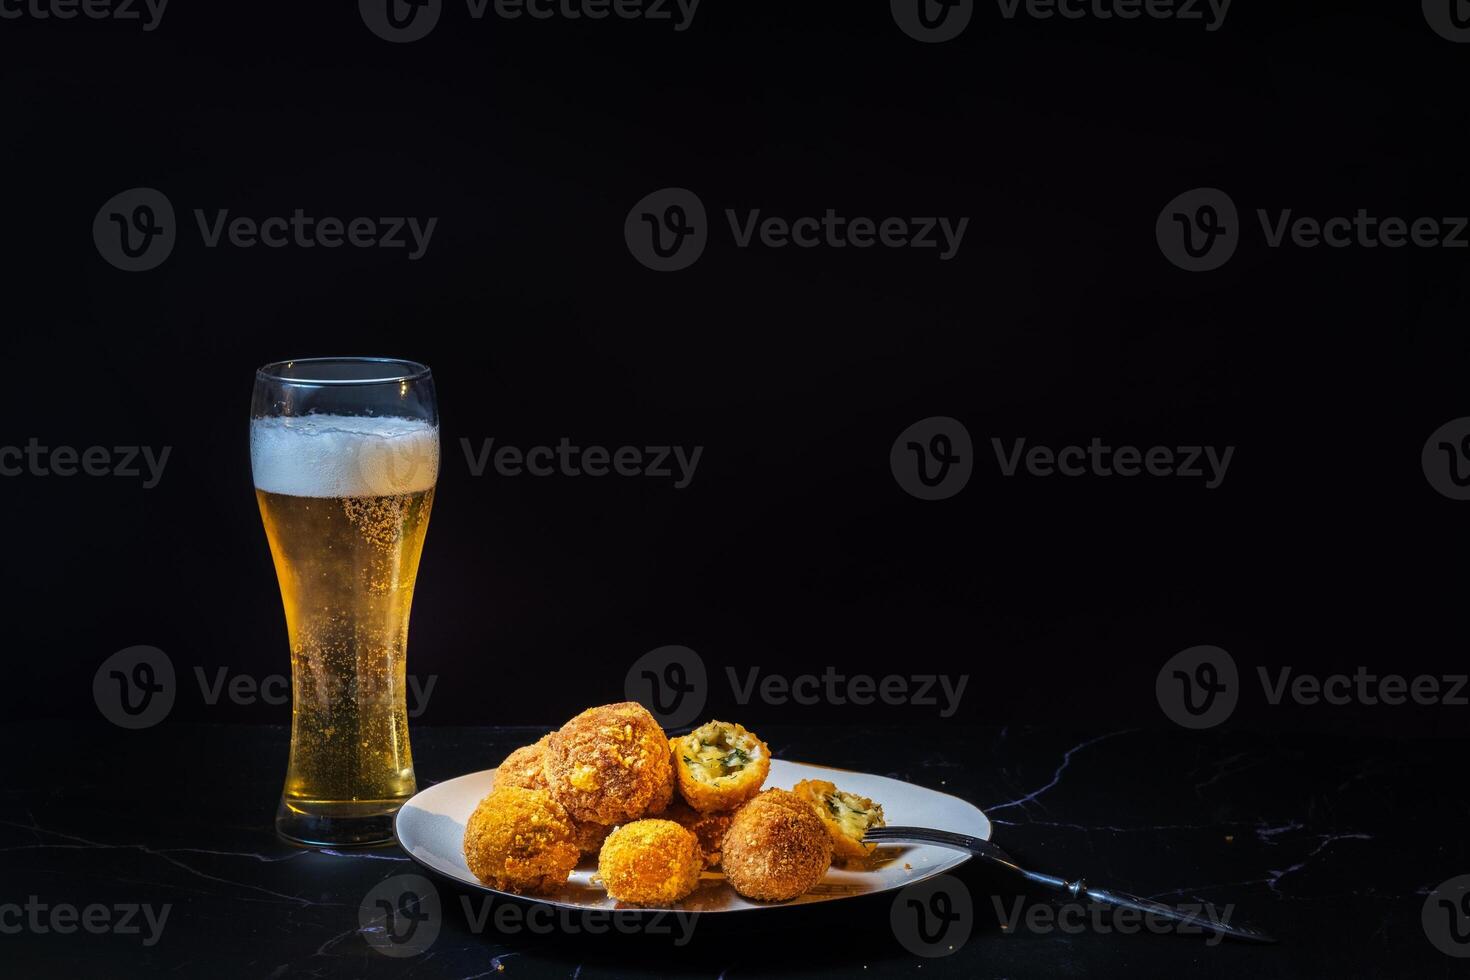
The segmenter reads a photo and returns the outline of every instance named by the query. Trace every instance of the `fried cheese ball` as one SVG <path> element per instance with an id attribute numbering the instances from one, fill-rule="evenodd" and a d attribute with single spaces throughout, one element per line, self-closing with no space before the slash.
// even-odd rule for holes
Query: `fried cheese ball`
<path id="1" fill-rule="evenodd" d="M 543 770 L 543 766 L 547 743 L 550 737 L 549 733 L 533 744 L 516 749 L 497 767 L 494 784 L 497 788 L 505 786 L 516 786 L 527 789 L 547 789 L 547 782 Z"/>
<path id="2" fill-rule="evenodd" d="M 768 746 L 756 736 L 739 725 L 712 720 L 686 735 L 670 739 L 670 749 L 681 795 L 695 809 L 701 812 L 732 810 L 758 794 L 769 772 L 770 755 Z"/>
<path id="3" fill-rule="evenodd" d="M 582 855 L 597 854 L 608 835 L 614 828 L 610 825 L 587 821 L 579 821 L 574 819 L 571 821 L 573 830 L 573 840 Z"/>
<path id="4" fill-rule="evenodd" d="M 646 709 L 633 701 L 590 708 L 567 722 L 561 729 L 549 736 L 543 766 L 550 793 L 575 819 L 611 825 L 643 817 L 653 805 L 664 799 L 671 765 L 666 735 Z"/>
<path id="5" fill-rule="evenodd" d="M 801 895 L 819 882 L 831 864 L 832 844 L 829 834 L 812 808 L 805 800 L 786 790 L 772 789 L 763 792 L 736 811 L 723 841 L 721 865 L 727 879 L 740 895 L 757 900 L 784 901 Z"/>
<path id="6" fill-rule="evenodd" d="M 695 834 L 703 851 L 706 866 L 712 868 L 719 865 L 724 836 L 729 828 L 733 813 L 728 811 L 717 811 L 709 813 L 700 813 L 681 800 L 672 804 L 661 816 L 676 823 Z"/>
<path id="7" fill-rule="evenodd" d="M 509 786 L 497 788 L 481 801 L 467 822 L 463 846 L 468 868 L 482 881 L 493 888 L 517 893 L 546 891 L 565 882 L 580 856 L 573 834 L 572 822 L 565 809 L 545 791 Z"/>
<path id="8" fill-rule="evenodd" d="M 638 905 L 670 905 L 689 895 L 696 887 L 705 864 L 703 852 L 695 834 L 676 823 L 661 819 L 642 819 L 620 826 L 609 835 L 599 854 L 599 874 L 609 895 L 618 901 Z"/>
<path id="9" fill-rule="evenodd" d="M 655 792 L 645 816 L 659 816 L 669 809 L 675 798 L 676 777 L 672 757 L 670 757 L 670 765 L 666 768 L 667 776 Z"/>
<path id="10" fill-rule="evenodd" d="M 886 826 L 882 806 L 869 799 L 841 791 L 832 782 L 821 780 L 803 780 L 794 786 L 792 792 L 810 804 L 823 824 L 832 840 L 834 857 L 851 862 L 862 862 L 869 858 L 877 848 L 876 844 L 863 844 L 862 839 L 869 828 Z"/>

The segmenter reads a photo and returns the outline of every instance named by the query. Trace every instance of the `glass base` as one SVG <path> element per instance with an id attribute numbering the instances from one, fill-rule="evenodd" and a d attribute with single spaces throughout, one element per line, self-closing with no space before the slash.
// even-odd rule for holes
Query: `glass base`
<path id="1" fill-rule="evenodd" d="M 394 819 L 404 800 L 353 801 L 349 802 L 292 800 L 282 798 L 275 819 L 275 827 L 278 834 L 290 842 L 308 846 L 347 847 L 363 847 L 388 844 L 395 842 Z"/>

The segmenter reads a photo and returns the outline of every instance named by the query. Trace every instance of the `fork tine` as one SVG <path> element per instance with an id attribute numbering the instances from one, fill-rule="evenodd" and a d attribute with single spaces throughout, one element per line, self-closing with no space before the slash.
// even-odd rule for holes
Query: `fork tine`
<path id="1" fill-rule="evenodd" d="M 932 843 L 964 849 L 972 849 L 977 839 L 967 835 L 927 828 L 905 827 L 870 828 L 865 834 L 864 840 L 871 842 L 909 841 L 919 843 Z"/>

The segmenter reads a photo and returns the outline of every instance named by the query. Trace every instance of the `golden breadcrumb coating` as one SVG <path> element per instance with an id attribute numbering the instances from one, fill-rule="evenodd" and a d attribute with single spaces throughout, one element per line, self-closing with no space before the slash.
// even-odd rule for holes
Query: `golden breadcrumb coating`
<path id="1" fill-rule="evenodd" d="M 862 843 L 863 834 L 870 828 L 886 826 L 881 806 L 870 799 L 841 791 L 831 782 L 823 780 L 803 780 L 794 786 L 792 792 L 810 804 L 832 839 L 834 857 L 853 863 L 863 863 L 876 851 L 877 844 Z"/>
<path id="2" fill-rule="evenodd" d="M 573 830 L 573 840 L 582 855 L 597 854 L 608 835 L 613 829 L 612 825 L 572 819 L 571 823 Z"/>
<path id="3" fill-rule="evenodd" d="M 670 764 L 667 769 L 667 777 L 655 792 L 645 815 L 650 816 L 657 816 L 663 814 L 674 801 L 675 797 L 676 778 L 671 755 Z"/>
<path id="4" fill-rule="evenodd" d="M 574 717 L 548 739 L 543 765 L 550 793 L 575 819 L 612 825 L 644 816 L 654 804 L 659 803 L 669 778 L 670 760 L 666 735 L 646 709 L 633 701 L 591 708 Z"/>
<path id="5" fill-rule="evenodd" d="M 645 819 L 620 826 L 609 835 L 599 853 L 599 874 L 609 895 L 620 902 L 639 905 L 670 905 L 689 895 L 696 887 L 705 862 L 698 840 L 692 832 L 669 820 Z"/>
<path id="6" fill-rule="evenodd" d="M 497 767 L 494 786 L 498 788 L 504 786 L 516 786 L 528 789 L 547 789 L 547 783 L 543 769 L 543 764 L 547 743 L 550 737 L 549 733 L 533 744 L 516 749 Z"/>
<path id="7" fill-rule="evenodd" d="M 565 882 L 581 855 L 573 839 L 572 823 L 566 811 L 546 791 L 512 787 L 498 787 L 481 801 L 467 822 L 464 840 L 464 851 L 468 867 L 479 879 L 493 888 L 517 893 L 546 891 Z"/>
<path id="8" fill-rule="evenodd" d="M 681 800 L 674 803 L 661 815 L 664 819 L 672 820 L 694 833 L 704 853 L 706 866 L 712 868 L 720 864 L 723 839 L 730 825 L 733 813 L 729 811 L 717 811 L 709 813 L 700 813 Z"/>
<path id="9" fill-rule="evenodd" d="M 831 838 L 810 805 L 789 791 L 770 788 L 737 810 L 723 841 L 721 866 L 731 885 L 743 896 L 757 900 L 784 901 L 801 895 L 820 881 L 830 865 L 832 850 Z"/>
<path id="10" fill-rule="evenodd" d="M 701 812 L 732 810 L 758 794 L 771 768 L 769 746 L 740 725 L 718 721 L 710 721 L 686 735 L 670 739 L 670 750 L 680 793 L 693 808 Z"/>

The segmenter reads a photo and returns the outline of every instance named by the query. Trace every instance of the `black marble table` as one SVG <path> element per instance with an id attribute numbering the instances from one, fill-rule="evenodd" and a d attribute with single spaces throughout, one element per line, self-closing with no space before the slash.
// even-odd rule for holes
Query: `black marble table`
<path id="1" fill-rule="evenodd" d="M 762 728 L 778 756 L 882 773 L 959 795 L 980 805 L 996 823 L 995 840 L 1033 867 L 1178 903 L 1197 903 L 1266 928 L 1281 940 L 1274 946 L 1212 941 L 1204 935 L 1154 934 L 1079 906 L 1068 908 L 972 861 L 955 876 L 973 909 L 968 938 L 934 958 L 914 955 L 896 935 L 892 895 L 833 903 L 813 914 L 757 913 L 707 929 L 701 920 L 686 943 L 673 934 L 592 934 L 574 922 L 500 933 L 492 923 L 477 933 L 456 889 L 440 880 L 441 920 L 434 943 L 412 957 L 389 958 L 371 944 L 359 925 L 359 907 L 379 881 L 421 871 L 396 847 L 343 852 L 297 850 L 276 839 L 271 828 L 287 746 L 284 728 L 167 726 L 140 732 L 72 724 L 7 727 L 12 765 L 0 802 L 0 960 L 8 977 L 736 977 L 834 975 L 876 977 L 1465 977 L 1470 963 L 1436 948 L 1421 916 L 1431 889 L 1470 870 L 1463 744 L 1216 732 L 1202 735 L 1152 731 L 1071 732 L 1048 728 Z M 419 729 L 412 734 L 421 785 L 490 766 L 539 729 Z"/>

